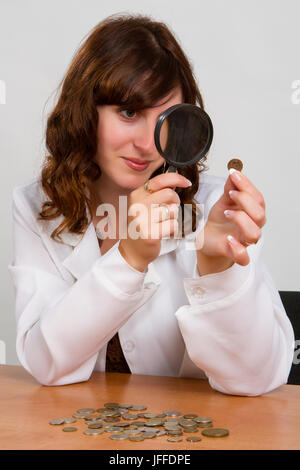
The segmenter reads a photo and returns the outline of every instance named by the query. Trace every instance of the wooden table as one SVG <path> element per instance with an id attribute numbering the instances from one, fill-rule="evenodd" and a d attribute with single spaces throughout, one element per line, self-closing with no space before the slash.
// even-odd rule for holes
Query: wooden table
<path id="1" fill-rule="evenodd" d="M 42 386 L 21 367 L 0 365 L 0 446 L 1 450 L 16 449 L 36 450 L 55 449 L 98 449 L 137 450 L 141 449 L 164 450 L 171 450 L 220 449 L 300 449 L 300 386 L 286 385 L 260 397 L 245 397 L 225 395 L 211 389 L 207 381 L 203 380 L 140 375 L 94 372 L 89 381 L 63 386 Z M 55 418 L 70 416 L 80 408 L 100 408 L 107 402 L 143 404 L 149 406 L 147 411 L 157 413 L 169 410 L 178 410 L 184 413 L 195 413 L 199 415 L 213 417 L 213 426 L 230 429 L 230 435 L 222 438 L 212 438 L 201 436 L 203 440 L 194 444 L 185 440 L 188 435 L 184 433 L 183 441 L 179 443 L 168 442 L 166 436 L 159 437 L 138 442 L 110 440 L 108 432 L 97 436 L 84 435 L 83 430 L 88 429 L 85 421 L 79 418 L 75 424 L 57 426 L 49 425 L 49 421 Z M 76 426 L 78 431 L 70 433 L 62 432 L 63 426 Z"/>

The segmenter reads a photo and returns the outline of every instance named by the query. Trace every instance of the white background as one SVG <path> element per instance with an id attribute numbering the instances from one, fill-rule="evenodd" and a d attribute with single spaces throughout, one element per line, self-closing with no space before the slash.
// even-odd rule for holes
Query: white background
<path id="1" fill-rule="evenodd" d="M 279 290 L 300 290 L 299 262 L 300 204 L 299 178 L 300 174 L 300 0 L 150 0 L 109 0 L 0 0 L 0 116 L 0 152 L 2 165 L 1 204 L 1 272 L 0 361 L 10 364 L 19 364 L 15 351 L 15 329 L 13 289 L 7 267 L 12 258 L 11 197 L 13 187 L 28 182 L 39 173 L 44 154 L 44 135 L 46 119 L 55 101 L 55 92 L 81 42 L 96 24 L 109 15 L 120 12 L 144 13 L 167 23 L 176 36 L 192 63 L 205 104 L 214 126 L 214 140 L 209 155 L 209 173 L 222 176 L 227 175 L 226 164 L 232 157 L 239 157 L 244 163 L 244 172 L 264 195 L 267 207 L 267 223 L 264 229 L 264 257 Z"/>

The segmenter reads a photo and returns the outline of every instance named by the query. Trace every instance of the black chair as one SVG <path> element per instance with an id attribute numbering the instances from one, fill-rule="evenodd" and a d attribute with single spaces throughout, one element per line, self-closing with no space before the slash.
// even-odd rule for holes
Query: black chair
<path id="1" fill-rule="evenodd" d="M 294 330 L 295 338 L 296 343 L 295 348 L 294 360 L 291 369 L 288 379 L 288 384 L 300 385 L 300 296 L 300 292 L 294 291 L 279 291 L 281 299 Z"/>

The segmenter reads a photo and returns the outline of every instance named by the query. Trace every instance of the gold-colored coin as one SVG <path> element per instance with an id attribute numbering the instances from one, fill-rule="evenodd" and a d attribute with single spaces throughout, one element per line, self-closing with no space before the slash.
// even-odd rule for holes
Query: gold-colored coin
<path id="1" fill-rule="evenodd" d="M 242 171 L 243 167 L 243 164 L 241 160 L 234 158 L 229 161 L 227 165 L 228 170 L 231 170 L 229 169 L 233 168 L 239 171 Z"/>
<path id="2" fill-rule="evenodd" d="M 207 437 L 223 437 L 229 435 L 229 430 L 220 428 L 213 428 L 209 429 L 204 429 L 201 434 Z"/>
<path id="3" fill-rule="evenodd" d="M 77 428 L 75 427 L 66 427 L 61 430 L 65 432 L 70 432 L 77 431 Z"/>

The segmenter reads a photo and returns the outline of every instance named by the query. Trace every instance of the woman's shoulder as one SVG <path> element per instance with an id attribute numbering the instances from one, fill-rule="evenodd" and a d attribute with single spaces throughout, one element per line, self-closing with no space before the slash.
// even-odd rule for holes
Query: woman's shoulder
<path id="1" fill-rule="evenodd" d="M 13 203 L 17 205 L 17 206 L 21 205 L 25 208 L 32 209 L 41 207 L 41 203 L 46 199 L 45 193 L 43 191 L 41 184 L 40 177 L 36 176 L 28 182 L 18 185 L 13 188 L 12 195 Z"/>
<path id="2" fill-rule="evenodd" d="M 16 211 L 21 214 L 23 219 L 26 219 L 32 223 L 36 225 L 36 220 L 42 208 L 42 205 L 47 199 L 41 185 L 40 177 L 36 176 L 29 181 L 25 183 L 18 185 L 13 188 L 12 195 L 12 208 L 13 212 Z"/>

